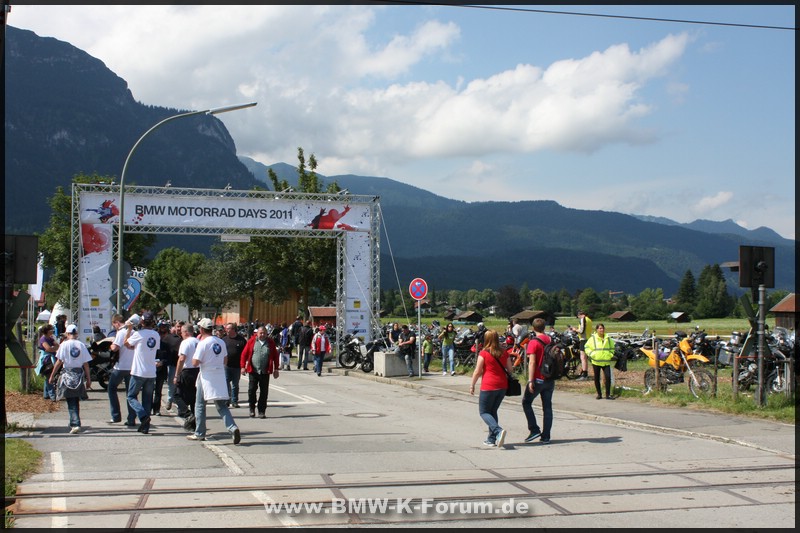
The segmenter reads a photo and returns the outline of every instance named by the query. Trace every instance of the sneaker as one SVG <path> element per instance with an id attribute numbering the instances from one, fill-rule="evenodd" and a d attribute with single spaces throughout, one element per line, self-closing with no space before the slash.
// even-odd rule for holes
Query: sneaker
<path id="1" fill-rule="evenodd" d="M 484 445 L 490 447 L 494 447 L 496 446 L 495 442 L 494 442 L 487 440 L 483 442 Z"/>
<path id="2" fill-rule="evenodd" d="M 236 402 L 232 404 L 231 407 L 235 408 L 239 408 L 240 407 L 238 403 L 239 402 Z"/>
<path id="3" fill-rule="evenodd" d="M 446 376 L 447 374 L 446 370 L 443 370 L 442 372 L 442 376 Z"/>
<path id="4" fill-rule="evenodd" d="M 80 433 L 81 429 L 79 426 L 77 426 L 71 428 L 69 433 L 72 434 L 76 434 Z"/>
<path id="5" fill-rule="evenodd" d="M 189 440 L 196 441 L 204 441 L 206 437 L 202 437 L 197 435 L 193 433 L 193 434 L 188 435 L 185 437 Z"/>
<path id="6" fill-rule="evenodd" d="M 169 401 L 166 406 L 166 410 L 169 411 L 171 411 L 173 404 L 173 402 Z"/>
<path id="7" fill-rule="evenodd" d="M 264 419 L 266 419 L 266 415 L 265 412 L 260 412 L 259 414 L 259 418 Z"/>
<path id="8" fill-rule="evenodd" d="M 111 419 L 106 422 L 110 424 L 115 424 L 121 422 L 121 420 L 117 420 Z"/>
<path id="9" fill-rule="evenodd" d="M 409 377 L 413 377 L 414 375 L 413 373 L 409 373 L 408 376 Z"/>
<path id="10" fill-rule="evenodd" d="M 235 445 L 239 444 L 241 440 L 241 436 L 240 431 L 237 427 L 233 432 L 233 444 Z"/>
<path id="11" fill-rule="evenodd" d="M 546 445 L 550 444 L 550 439 L 540 439 L 540 444 Z"/>
<path id="12" fill-rule="evenodd" d="M 576 377 L 576 381 L 585 381 L 589 380 L 589 378 L 587 374 L 581 374 L 577 379 Z"/>
<path id="13" fill-rule="evenodd" d="M 251 418 L 255 418 L 255 412 L 252 408 L 249 412 L 249 417 Z"/>
<path id="14" fill-rule="evenodd" d="M 124 425 L 127 427 L 131 428 L 137 426 L 136 422 L 135 421 L 133 422 L 126 422 Z"/>
<path id="15" fill-rule="evenodd" d="M 149 416 L 142 420 L 140 425 L 138 429 L 138 431 L 142 433 L 147 434 L 149 433 L 151 418 Z"/>
<path id="16" fill-rule="evenodd" d="M 617 398 L 614 396 L 606 396 L 606 399 L 609 400 L 614 400 Z"/>
<path id="17" fill-rule="evenodd" d="M 540 432 L 531 432 L 528 437 L 525 438 L 524 442 L 528 443 L 531 442 L 542 435 L 541 434 Z"/>
<path id="18" fill-rule="evenodd" d="M 455 376 L 456 374 L 456 372 L 455 371 L 451 371 L 451 376 Z"/>
<path id="19" fill-rule="evenodd" d="M 321 372 L 317 372 L 317 376 L 320 377 L 321 377 Z"/>
<path id="20" fill-rule="evenodd" d="M 505 438 L 507 433 L 506 430 L 502 429 L 499 434 L 496 441 L 496 445 L 498 448 L 503 446 Z"/>
<path id="21" fill-rule="evenodd" d="M 596 398 L 598 400 L 602 399 L 602 395 L 597 395 Z"/>

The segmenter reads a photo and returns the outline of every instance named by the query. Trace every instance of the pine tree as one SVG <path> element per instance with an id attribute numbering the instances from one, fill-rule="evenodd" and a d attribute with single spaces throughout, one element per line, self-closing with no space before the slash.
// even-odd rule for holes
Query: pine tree
<path id="1" fill-rule="evenodd" d="M 682 279 L 678 290 L 675 297 L 676 306 L 680 310 L 689 314 L 693 314 L 697 301 L 697 288 L 694 277 L 691 270 L 687 270 Z"/>

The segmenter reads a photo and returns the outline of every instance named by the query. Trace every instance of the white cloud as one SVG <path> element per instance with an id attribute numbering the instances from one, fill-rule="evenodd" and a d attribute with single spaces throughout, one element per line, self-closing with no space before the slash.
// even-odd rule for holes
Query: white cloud
<path id="1" fill-rule="evenodd" d="M 734 196 L 733 192 L 727 191 L 720 191 L 712 196 L 708 196 L 701 198 L 691 206 L 692 212 L 699 216 L 701 216 L 711 210 L 714 210 L 730 203 Z"/>

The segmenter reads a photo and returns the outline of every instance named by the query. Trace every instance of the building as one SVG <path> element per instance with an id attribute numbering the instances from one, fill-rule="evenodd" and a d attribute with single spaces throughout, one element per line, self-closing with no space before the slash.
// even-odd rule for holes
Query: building
<path id="1" fill-rule="evenodd" d="M 536 318 L 540 318 L 544 319 L 546 325 L 555 325 L 555 315 L 549 312 L 541 310 L 524 310 L 510 317 L 511 320 L 516 320 L 521 324 L 531 326 L 534 319 Z"/>
<path id="2" fill-rule="evenodd" d="M 691 318 L 689 314 L 685 312 L 673 312 L 668 316 L 668 321 L 672 322 L 676 322 L 680 323 L 689 322 Z"/>
<path id="3" fill-rule="evenodd" d="M 618 311 L 609 315 L 609 319 L 616 321 L 625 322 L 631 322 L 636 321 L 636 316 L 630 311 Z"/>
<path id="4" fill-rule="evenodd" d="M 325 325 L 331 325 L 335 327 L 337 322 L 336 311 L 336 306 L 325 306 L 323 307 L 308 307 L 310 316 L 309 318 L 314 326 Z"/>
<path id="5" fill-rule="evenodd" d="M 775 316 L 775 326 L 784 328 L 796 331 L 797 327 L 797 307 L 795 293 L 790 293 L 768 311 Z"/>

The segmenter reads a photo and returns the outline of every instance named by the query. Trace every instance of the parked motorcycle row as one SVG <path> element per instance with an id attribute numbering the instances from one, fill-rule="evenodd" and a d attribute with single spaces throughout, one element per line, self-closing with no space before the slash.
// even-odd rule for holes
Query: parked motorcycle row
<path id="1" fill-rule="evenodd" d="M 615 334 L 615 358 L 632 361 L 646 356 L 650 367 L 644 374 L 644 394 L 655 390 L 666 391 L 670 385 L 687 383 L 690 391 L 697 399 L 715 394 L 717 385 L 716 369 L 732 366 L 734 358 L 739 358 L 738 389 L 747 391 L 758 382 L 757 342 L 747 342 L 747 335 L 734 331 L 728 340 L 709 335 L 698 326 L 691 332 L 676 331 L 674 335 L 666 338 L 655 336 L 646 329 L 641 335 Z M 764 359 L 765 387 L 771 393 L 786 392 L 789 382 L 787 374 L 796 363 L 794 333 L 778 326 L 766 334 L 767 352 Z M 378 330 L 371 341 L 365 345 L 361 339 L 351 334 L 346 334 L 340 345 L 338 360 L 340 366 L 350 369 L 359 367 L 366 373 L 374 371 L 374 352 L 389 350 L 391 323 Z M 564 365 L 563 376 L 570 380 L 580 376 L 579 337 L 571 327 L 560 333 L 551 329 L 548 334 L 563 352 Z M 476 333 L 471 327 L 458 327 L 455 343 L 457 365 L 474 366 L 476 359 Z M 518 343 L 513 339 L 503 337 L 504 347 L 510 350 L 514 372 L 522 373 L 527 370 L 526 346 L 530 336 L 526 333 Z M 93 378 L 105 388 L 110 366 L 101 349 L 92 366 Z M 418 340 L 430 333 L 434 347 L 434 359 L 441 357 L 441 341 L 437 338 L 442 328 L 437 320 L 429 325 L 422 325 Z M 655 367 L 657 360 L 659 370 L 657 383 Z M 746 345 L 748 354 L 741 353 Z"/>
<path id="2" fill-rule="evenodd" d="M 727 342 L 718 336 L 710 336 L 697 326 L 691 334 L 676 330 L 675 336 L 667 339 L 654 338 L 650 348 L 639 347 L 639 351 L 648 357 L 651 368 L 645 374 L 645 394 L 657 388 L 663 391 L 669 385 L 688 381 L 690 391 L 696 398 L 713 394 L 716 389 L 716 375 L 710 369 L 732 366 L 737 357 L 739 365 L 737 379 L 738 390 L 748 390 L 758 383 L 757 342 L 747 342 L 747 335 L 734 331 Z M 765 334 L 766 347 L 764 361 L 765 385 L 767 391 L 771 393 L 787 392 L 788 374 L 796 362 L 794 346 L 794 334 L 783 328 L 779 327 Z M 655 363 L 658 359 L 660 372 L 659 383 L 655 383 Z M 743 352 L 747 345 L 747 354 Z M 748 335 L 756 335 L 751 331 Z"/>

